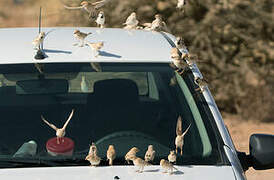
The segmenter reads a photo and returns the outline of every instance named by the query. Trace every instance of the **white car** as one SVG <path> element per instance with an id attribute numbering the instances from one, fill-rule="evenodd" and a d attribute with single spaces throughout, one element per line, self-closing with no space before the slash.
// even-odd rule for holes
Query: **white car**
<path id="1" fill-rule="evenodd" d="M 22 28 L 0 29 L 0 79 L 1 83 L 0 92 L 0 180 L 61 180 L 106 180 L 115 179 L 128 180 L 149 179 L 221 180 L 246 180 L 244 171 L 251 167 L 258 169 L 274 168 L 274 135 L 255 134 L 250 137 L 250 155 L 237 152 L 225 126 L 220 113 L 208 88 L 204 86 L 202 92 L 195 82 L 195 77 L 203 78 L 197 66 L 193 64 L 180 74 L 169 65 L 172 61 L 170 54 L 171 48 L 175 46 L 175 37 L 167 33 L 136 30 L 85 28 L 45 28 L 41 30 L 47 34 L 41 47 L 42 58 L 33 47 L 32 41 L 38 34 L 38 28 Z M 178 169 L 171 174 L 164 173 L 159 161 L 167 158 L 171 150 L 175 150 L 176 126 L 178 116 L 182 116 L 182 129 L 184 130 L 191 124 L 190 128 L 185 136 L 182 154 L 178 148 L 177 160 L 173 167 Z M 124 156 L 132 147 L 136 147 L 140 150 L 136 156 L 143 158 L 149 145 L 153 145 L 156 152 L 155 158 L 150 165 L 145 167 L 142 173 L 136 172 L 137 167 L 125 161 Z M 80 47 L 73 35 L 75 29 L 91 34 L 84 41 L 94 43 L 103 41 L 104 45 L 97 54 L 87 45 Z M 59 127 L 63 126 L 73 108 L 74 113 L 66 129 L 65 137 L 61 137 L 59 144 L 56 140 L 55 131 L 42 121 L 41 116 L 49 122 Z M 97 147 L 98 156 L 102 158 L 98 167 L 92 167 L 85 159 L 93 141 Z M 116 152 L 116 157 L 112 167 L 108 165 L 106 154 L 109 145 L 114 145 Z"/>

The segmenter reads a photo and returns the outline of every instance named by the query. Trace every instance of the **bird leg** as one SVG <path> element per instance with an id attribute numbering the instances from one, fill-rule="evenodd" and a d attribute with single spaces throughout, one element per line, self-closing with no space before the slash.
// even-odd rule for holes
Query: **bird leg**
<path id="1" fill-rule="evenodd" d="M 57 137 L 57 144 L 60 144 L 60 137 Z"/>
<path id="2" fill-rule="evenodd" d="M 180 150 L 181 148 L 181 153 L 180 153 L 182 157 L 183 153 L 183 147 L 181 145 Z"/>

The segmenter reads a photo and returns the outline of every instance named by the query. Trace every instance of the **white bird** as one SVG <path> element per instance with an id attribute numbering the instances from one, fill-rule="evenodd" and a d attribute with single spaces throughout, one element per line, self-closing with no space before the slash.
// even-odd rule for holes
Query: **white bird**
<path id="1" fill-rule="evenodd" d="M 38 36 L 32 41 L 32 43 L 34 47 L 34 49 L 39 49 L 40 45 L 44 43 L 43 42 L 45 38 L 46 35 L 45 32 L 40 32 Z"/>
<path id="2" fill-rule="evenodd" d="M 98 1 L 91 4 L 94 5 L 96 9 L 98 9 L 105 5 L 107 3 L 111 1 L 112 0 L 100 0 L 102 1 Z"/>
<path id="3" fill-rule="evenodd" d="M 105 16 L 103 11 L 100 11 L 95 22 L 96 22 L 99 27 L 100 25 L 100 28 L 104 28 L 105 20 Z"/>
<path id="4" fill-rule="evenodd" d="M 177 8 L 181 10 L 182 9 L 184 9 L 182 8 L 186 5 L 186 1 L 184 0 L 178 0 L 177 4 Z"/>
<path id="5" fill-rule="evenodd" d="M 136 13 L 134 12 L 132 12 L 129 17 L 128 17 L 126 21 L 123 25 L 125 25 L 125 27 L 123 28 L 128 29 L 135 29 L 138 25 L 139 21 L 137 19 Z"/>
<path id="6" fill-rule="evenodd" d="M 50 123 L 41 115 L 42 120 L 49 126 L 56 131 L 57 140 L 57 144 L 60 144 L 60 139 L 61 139 L 63 140 L 62 143 L 65 140 L 61 138 L 63 138 L 65 136 L 65 132 L 66 128 L 72 117 L 74 112 L 74 109 L 73 109 L 69 117 L 65 123 L 62 128 L 58 128 L 53 124 Z"/>
<path id="7" fill-rule="evenodd" d="M 181 116 L 179 116 L 177 122 L 176 131 L 176 135 L 177 135 L 175 139 L 176 150 L 176 154 L 177 154 L 177 150 L 179 147 L 181 151 L 181 155 L 183 154 L 183 150 L 182 152 L 184 143 L 184 137 L 188 131 L 191 125 L 190 123 L 189 127 L 185 130 L 185 132 L 182 131 L 182 120 Z"/>
<path id="8" fill-rule="evenodd" d="M 81 91 L 86 93 L 89 92 L 88 85 L 87 80 L 86 82 L 85 76 L 82 76 L 81 85 Z"/>

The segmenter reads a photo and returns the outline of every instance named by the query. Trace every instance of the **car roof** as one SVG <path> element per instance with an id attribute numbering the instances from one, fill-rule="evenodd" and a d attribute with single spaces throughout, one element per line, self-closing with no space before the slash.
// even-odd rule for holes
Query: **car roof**
<path id="1" fill-rule="evenodd" d="M 160 32 L 155 32 L 143 30 L 129 30 L 114 28 L 104 28 L 104 29 L 88 27 L 53 27 L 51 28 L 42 28 L 42 31 L 47 34 L 43 45 L 44 51 L 47 56 L 48 57 L 40 61 L 35 59 L 36 50 L 33 49 L 32 41 L 38 34 L 38 28 L 0 28 L 0 64 L 10 64 L 33 63 L 41 62 L 46 63 L 83 62 L 124 62 L 128 63 L 135 62 L 151 62 L 164 63 L 172 61 L 170 54 L 171 49 L 174 45 L 175 37 L 171 34 Z M 93 33 L 86 38 L 86 42 L 97 42 L 104 41 L 104 46 L 100 52 L 100 57 L 95 58 L 91 48 L 87 46 L 81 47 L 73 45 L 78 42 L 73 35 L 74 30 L 78 29 L 82 32 L 89 32 Z"/>

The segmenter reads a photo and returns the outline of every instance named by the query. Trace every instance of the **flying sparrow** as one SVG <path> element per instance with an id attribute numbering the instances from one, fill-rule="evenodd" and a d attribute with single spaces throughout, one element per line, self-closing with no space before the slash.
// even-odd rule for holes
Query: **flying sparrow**
<path id="1" fill-rule="evenodd" d="M 63 138 L 65 136 L 65 132 L 66 128 L 72 117 L 74 112 L 74 109 L 73 109 L 69 116 L 69 117 L 65 123 L 62 128 L 58 128 L 53 124 L 50 123 L 41 115 L 42 120 L 49 126 L 56 131 L 57 140 L 57 144 L 60 144 L 60 139 L 62 139 L 62 140 L 63 143 L 64 141 L 65 140 L 61 138 Z"/>
<path id="2" fill-rule="evenodd" d="M 179 116 L 177 122 L 176 131 L 176 135 L 177 135 L 175 139 L 176 151 L 176 155 L 177 153 L 177 149 L 180 148 L 181 150 L 181 155 L 183 154 L 182 150 L 183 150 L 184 141 L 184 137 L 185 135 L 188 131 L 191 125 L 190 123 L 189 127 L 185 130 L 185 132 L 182 131 L 182 120 L 181 116 Z"/>
<path id="3" fill-rule="evenodd" d="M 135 156 L 131 156 L 130 159 L 131 160 L 133 161 L 134 166 L 139 167 L 139 168 L 136 172 L 142 173 L 145 166 L 147 166 L 151 165 L 151 164 L 140 158 Z"/>
<path id="4" fill-rule="evenodd" d="M 168 156 L 168 161 L 171 163 L 175 163 L 176 161 L 176 154 L 174 150 L 170 151 L 170 154 Z"/>
<path id="5" fill-rule="evenodd" d="M 208 86 L 208 81 L 203 78 L 197 77 L 195 77 L 194 82 L 197 86 L 200 86 L 194 90 L 197 91 L 203 92 L 206 86 Z"/>
<path id="6" fill-rule="evenodd" d="M 32 41 L 32 43 L 34 47 L 34 49 L 38 50 L 40 46 L 43 42 L 45 38 L 46 35 L 45 32 L 40 32 L 38 36 Z"/>
<path id="7" fill-rule="evenodd" d="M 97 166 L 100 164 L 101 159 L 98 155 L 97 157 L 97 151 L 94 153 L 90 153 L 86 156 L 85 160 L 89 161 L 91 165 L 92 166 L 96 167 Z"/>
<path id="8" fill-rule="evenodd" d="M 116 153 L 113 145 L 109 145 L 107 152 L 107 158 L 109 161 L 109 165 L 112 166 L 113 164 L 113 160 L 115 159 L 116 155 Z"/>
<path id="9" fill-rule="evenodd" d="M 177 170 L 179 170 L 172 165 L 174 164 L 172 164 L 166 160 L 165 159 L 161 159 L 160 164 L 160 165 L 164 170 L 163 174 L 164 173 L 168 173 L 167 172 L 170 171 L 169 173 L 172 174 L 173 173 L 173 169 Z"/>
<path id="10" fill-rule="evenodd" d="M 153 145 L 149 145 L 147 150 L 145 154 L 145 160 L 146 162 L 153 161 L 155 156 L 155 150 L 153 149 Z"/>
<path id="11" fill-rule="evenodd" d="M 107 3 L 111 1 L 112 0 L 102 0 L 92 3 L 93 7 L 94 5 L 96 9 L 98 9 L 105 5 Z"/>
<path id="12" fill-rule="evenodd" d="M 79 46 L 82 47 L 84 46 L 84 41 L 87 36 L 93 33 L 89 32 L 90 33 L 84 33 L 78 30 L 78 29 L 74 31 L 74 37 L 78 40 L 79 40 L 80 43 Z"/>
<path id="13" fill-rule="evenodd" d="M 82 1 L 84 2 L 81 2 L 80 6 L 76 7 L 69 7 L 65 5 L 63 6 L 67 9 L 74 9 L 72 10 L 78 9 L 82 9 L 86 11 L 89 15 L 89 18 L 95 19 L 96 17 L 97 12 L 97 8 L 91 3 L 87 1 Z"/>
<path id="14" fill-rule="evenodd" d="M 128 17 L 126 21 L 123 25 L 125 25 L 125 29 L 136 29 L 138 25 L 139 21 L 137 20 L 136 13 L 134 12 L 132 12 L 129 17 Z"/>
<path id="15" fill-rule="evenodd" d="M 105 16 L 103 11 L 100 11 L 95 22 L 96 22 L 99 27 L 100 25 L 100 28 L 104 28 L 105 20 Z"/>
<path id="16" fill-rule="evenodd" d="M 130 152 L 127 152 L 126 156 L 125 154 L 125 159 L 129 165 L 129 160 L 132 160 L 129 158 L 134 157 L 135 157 L 137 152 L 139 152 L 139 149 L 135 147 L 132 148 L 128 151 Z"/>
<path id="17" fill-rule="evenodd" d="M 88 85 L 87 81 L 86 80 L 85 76 L 82 76 L 81 85 L 81 91 L 87 93 L 85 92 L 89 92 Z"/>
<path id="18" fill-rule="evenodd" d="M 94 56 L 97 57 L 99 56 L 99 50 L 104 46 L 104 42 L 91 43 L 87 42 L 87 45 L 91 48 L 94 53 Z"/>

